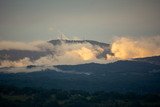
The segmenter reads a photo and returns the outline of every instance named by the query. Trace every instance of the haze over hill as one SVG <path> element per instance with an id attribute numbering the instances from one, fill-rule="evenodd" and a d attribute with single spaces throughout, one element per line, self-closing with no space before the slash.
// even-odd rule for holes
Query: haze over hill
<path id="1" fill-rule="evenodd" d="M 143 94 L 144 93 L 159 93 L 160 87 L 160 65 L 157 63 L 160 63 L 160 56 L 155 56 L 157 57 L 142 58 L 131 60 L 124 60 L 106 64 L 90 63 L 86 64 L 72 65 L 60 65 L 47 67 L 43 66 L 31 66 L 17 68 L 13 67 L 1 68 L 0 71 L 0 84 L 3 85 L 11 85 L 21 87 L 32 87 L 36 88 L 53 89 L 51 88 L 57 89 L 74 90 L 97 91 L 104 91 L 111 92 L 109 91 L 124 92 L 134 92 Z"/>
<path id="2" fill-rule="evenodd" d="M 154 36 L 147 38 L 129 38 L 125 37 L 117 38 L 110 44 L 89 40 L 67 40 L 62 39 L 46 41 L 39 41 L 27 43 L 20 42 L 2 41 L 0 43 L 0 48 L 1 58 L 0 62 L 1 66 L 0 71 L 0 84 L 5 85 L 12 85 L 22 87 L 30 87 L 52 89 L 52 88 L 59 89 L 77 90 L 94 91 L 110 91 L 123 92 L 150 93 L 155 93 L 159 92 L 160 88 L 160 83 L 159 79 L 160 71 L 160 36 Z"/>
<path id="3" fill-rule="evenodd" d="M 91 40 L 72 40 L 62 39 L 46 41 L 35 41 L 27 43 L 20 42 L 6 41 L 0 41 L 0 66 L 2 67 L 13 66 L 18 67 L 30 65 L 51 65 L 76 64 L 87 63 L 91 62 L 104 63 L 111 62 L 117 60 L 146 57 L 151 56 L 155 56 L 160 55 L 160 36 L 152 36 L 154 37 L 142 38 L 125 38 L 127 37 L 116 38 L 111 44 L 103 43 Z"/>
<path id="4" fill-rule="evenodd" d="M 108 44 L 95 41 L 87 40 L 61 40 L 57 39 L 59 40 L 52 40 L 47 42 L 43 41 L 34 42 L 26 44 L 22 43 L 8 42 L 0 42 L 2 50 L 1 48 L 0 52 L 1 66 L 24 66 L 32 64 L 38 65 L 67 64 L 76 64 L 85 62 L 98 59 L 105 59 L 105 55 L 111 53 L 110 50 L 110 45 Z M 23 46 L 22 48 L 20 47 Z M 18 48 L 17 46 L 18 44 Z"/>

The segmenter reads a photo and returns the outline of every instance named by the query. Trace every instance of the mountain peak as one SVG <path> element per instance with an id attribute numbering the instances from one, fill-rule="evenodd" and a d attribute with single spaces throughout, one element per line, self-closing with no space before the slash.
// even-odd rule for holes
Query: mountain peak
<path id="1" fill-rule="evenodd" d="M 92 40 L 74 40 L 60 39 L 54 39 L 56 40 L 51 40 L 47 42 L 54 44 L 52 45 L 59 45 L 63 43 L 70 44 L 76 44 L 81 43 L 81 44 L 85 43 L 89 43 L 93 45 L 96 45 L 104 47 L 105 46 L 106 47 L 107 45 L 107 47 L 111 45 L 109 44 L 100 42 Z"/>

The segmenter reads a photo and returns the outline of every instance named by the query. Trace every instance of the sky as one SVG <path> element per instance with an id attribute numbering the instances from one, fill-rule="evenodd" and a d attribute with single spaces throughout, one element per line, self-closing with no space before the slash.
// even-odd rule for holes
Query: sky
<path id="1" fill-rule="evenodd" d="M 160 35 L 160 0 L 0 0 L 0 40 L 17 41 L 25 41 L 44 40 L 48 40 L 55 39 L 62 34 L 63 34 L 72 39 L 76 38 L 85 39 L 95 40 L 103 42 L 110 42 L 114 37 L 119 36 L 130 36 L 134 37 Z"/>

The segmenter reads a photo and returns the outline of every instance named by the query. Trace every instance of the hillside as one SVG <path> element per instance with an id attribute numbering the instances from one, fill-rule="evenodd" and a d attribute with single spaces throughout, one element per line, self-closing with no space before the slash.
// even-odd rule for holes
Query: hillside
<path id="1" fill-rule="evenodd" d="M 75 90 L 96 91 L 104 91 L 108 92 L 112 91 L 121 92 L 126 92 L 147 93 L 155 93 L 160 92 L 160 67 L 159 65 L 146 62 L 130 60 L 119 61 L 107 64 L 101 64 L 93 63 L 77 65 L 65 65 L 53 66 L 57 69 L 50 69 L 50 68 L 37 71 L 38 72 L 18 73 L 1 73 L 0 76 L 0 84 L 7 85 L 12 85 L 20 87 L 39 87 L 48 89 L 52 89 L 52 88 L 56 89 Z M 35 68 L 30 67 L 26 69 L 30 70 Z M 0 70 L 5 72 L 6 69 L 2 69 Z"/>

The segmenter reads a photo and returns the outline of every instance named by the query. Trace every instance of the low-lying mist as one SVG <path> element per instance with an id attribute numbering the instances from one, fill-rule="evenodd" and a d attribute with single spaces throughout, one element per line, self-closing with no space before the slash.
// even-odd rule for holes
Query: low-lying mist
<path id="1" fill-rule="evenodd" d="M 154 56 L 160 55 L 160 36 L 154 36 L 150 37 L 146 37 L 134 38 L 124 37 L 118 38 L 114 40 L 111 46 L 111 52 L 114 53 L 114 57 L 110 56 L 108 56 L 111 60 L 113 58 L 122 59 L 139 58 L 145 57 Z"/>
<path id="2" fill-rule="evenodd" d="M 83 43 L 80 43 L 68 44 L 62 41 L 63 42 L 59 45 L 54 45 L 48 42 L 41 41 L 39 42 L 35 41 L 37 42 L 26 43 L 2 41 L 0 44 L 4 44 L 0 46 L 4 46 L 6 47 L 0 47 L 1 50 L 7 50 L 11 49 L 20 50 L 45 51 L 50 51 L 50 54 L 43 56 L 38 59 L 34 60 L 29 59 L 31 58 L 26 57 L 22 59 L 14 61 L 8 60 L 1 60 L 0 64 L 2 68 L 3 67 L 11 67 L 9 66 L 16 67 L 20 67 L 30 65 L 51 65 L 70 64 L 77 64 L 91 62 L 99 61 L 100 60 L 96 57 L 100 54 L 105 50 L 99 46 L 95 45 L 93 45 L 87 42 Z M 18 46 L 15 45 L 20 45 Z M 7 46 L 5 46 L 6 44 Z"/>
<path id="3" fill-rule="evenodd" d="M 73 64 L 78 64 L 94 62 L 97 63 L 105 63 L 112 62 L 118 60 L 129 59 L 143 57 L 153 56 L 160 55 L 160 36 L 154 36 L 150 37 L 133 38 L 125 37 L 120 37 L 116 39 L 112 42 L 110 46 L 110 50 L 111 52 L 105 55 L 107 57 L 101 58 L 97 57 L 104 52 L 104 48 L 100 47 L 101 46 L 91 44 L 87 42 L 83 43 L 80 43 L 68 44 L 63 41 L 60 45 L 54 45 L 49 42 L 43 41 L 36 41 L 28 43 L 19 42 L 7 41 L 0 41 L 0 50 L 8 50 L 12 49 L 17 50 L 22 50 L 41 51 L 45 51 L 49 50 L 50 54 L 43 56 L 38 59 L 34 60 L 29 59 L 31 58 L 26 57 L 22 59 L 14 61 L 8 60 L 1 60 L 0 63 L 0 67 L 11 67 L 9 66 L 16 67 L 22 67 L 30 65 L 37 65 L 39 66 L 44 65 L 49 66 L 53 65 L 57 65 L 68 64 L 66 65 Z"/>

